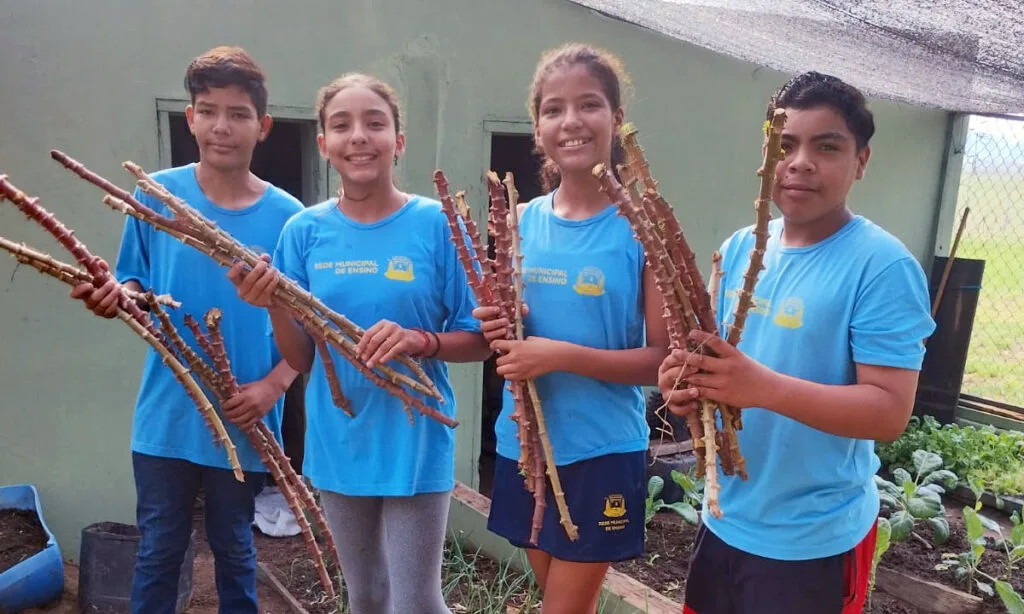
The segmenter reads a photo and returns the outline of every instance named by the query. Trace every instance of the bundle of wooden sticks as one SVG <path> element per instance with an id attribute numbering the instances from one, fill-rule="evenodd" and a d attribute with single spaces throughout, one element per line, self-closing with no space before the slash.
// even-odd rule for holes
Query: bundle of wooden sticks
<path id="1" fill-rule="evenodd" d="M 628 160 L 617 168 L 621 184 L 604 164 L 598 164 L 593 171 L 603 191 L 629 221 L 637 238 L 644 247 L 647 264 L 653 269 L 658 290 L 662 298 L 671 349 L 685 348 L 702 354 L 711 350 L 688 342 L 688 331 L 699 330 L 720 335 L 715 312 L 720 256 L 716 253 L 713 259 L 711 290 L 705 283 L 694 254 L 671 207 L 660 194 L 643 151 L 637 141 L 635 127 L 625 124 L 621 136 Z M 719 505 L 718 463 L 726 475 L 738 474 L 743 479 L 747 478 L 746 464 L 738 445 L 737 430 L 742 428 L 740 409 L 700 399 L 698 412 L 688 415 L 687 422 L 697 460 L 697 475 L 705 478 L 708 511 L 718 517 L 722 514 Z M 754 287 L 763 265 L 764 250 L 767 244 L 771 197 L 776 165 L 781 158 L 781 134 L 786 119 L 785 112 L 779 109 L 766 127 L 763 162 L 757 173 L 760 178 L 760 189 L 755 205 L 756 212 L 755 241 L 732 321 L 727 327 L 726 341 L 734 346 L 739 343 L 748 312 L 752 304 Z"/>
<path id="2" fill-rule="evenodd" d="M 501 316 L 514 324 L 507 334 L 508 339 L 523 339 L 523 299 L 522 258 L 518 228 L 518 193 L 511 173 L 506 174 L 503 187 L 496 173 L 490 172 L 487 177 L 490 200 L 488 230 L 495 243 L 494 258 L 489 258 L 482 245 L 479 231 L 465 200 L 465 193 L 459 190 L 453 198 L 447 180 L 441 170 L 434 173 L 434 182 L 451 230 L 451 237 L 478 305 L 498 307 Z M 512 417 L 517 423 L 520 446 L 520 470 L 524 477 L 526 488 L 535 496 L 530 542 L 536 545 L 542 527 L 546 504 L 547 475 L 560 516 L 560 523 L 571 541 L 578 539 L 578 529 L 571 519 L 559 478 L 541 404 L 534 380 L 514 381 L 509 384 L 516 405 Z"/>
<path id="3" fill-rule="evenodd" d="M 187 345 L 163 307 L 177 308 L 181 305 L 168 296 L 155 296 L 153 292 L 139 293 L 121 287 L 117 302 L 117 316 L 156 351 L 192 400 L 213 434 L 215 444 L 224 448 L 237 480 L 244 481 L 235 446 L 216 410 L 199 383 L 212 393 L 220 403 L 238 393 L 239 387 L 231 369 L 220 330 L 221 312 L 217 309 L 210 310 L 205 317 L 206 333 L 190 314 L 185 319 L 208 359 L 204 359 Z M 31 220 L 36 221 L 73 255 L 78 266 L 59 261 L 44 253 L 0 236 L 0 246 L 19 262 L 72 286 L 88 282 L 99 288 L 110 279 L 110 269 L 106 262 L 92 254 L 73 232 L 39 204 L 39 198 L 28 196 L 0 174 L 0 200 L 9 200 Z M 326 594 L 333 600 L 336 592 L 306 513 L 312 516 L 335 565 L 341 570 L 335 544 L 322 511 L 304 482 L 297 474 L 269 428 L 260 420 L 245 433 L 274 478 L 296 519 Z M 151 313 L 159 323 L 159 328 L 153 323 Z"/>
<path id="4" fill-rule="evenodd" d="M 414 420 L 413 409 L 450 427 L 455 427 L 457 422 L 421 401 L 415 394 L 433 397 L 443 402 L 441 394 L 417 361 L 403 353 L 395 359 L 409 374 L 384 363 L 371 369 L 355 353 L 356 346 L 365 331 L 341 314 L 332 310 L 292 280 L 282 276 L 274 292 L 274 300 L 287 309 L 313 339 L 323 360 L 335 404 L 345 412 L 351 414 L 350 404 L 343 394 L 327 347 L 334 349 L 372 382 L 399 398 L 407 410 L 410 421 Z M 247 248 L 147 175 L 142 168 L 131 162 L 124 162 L 124 168 L 136 178 L 138 188 L 165 204 L 174 217 L 163 216 L 134 198 L 131 194 L 89 170 L 62 152 L 54 150 L 50 156 L 83 179 L 107 192 L 103 202 L 114 209 L 143 221 L 207 255 L 223 266 L 229 268 L 239 260 L 251 269 L 259 263 L 261 257 Z"/>

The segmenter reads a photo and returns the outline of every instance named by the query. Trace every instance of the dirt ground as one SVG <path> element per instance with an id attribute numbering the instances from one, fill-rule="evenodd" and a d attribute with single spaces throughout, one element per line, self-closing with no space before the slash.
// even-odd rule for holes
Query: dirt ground
<path id="1" fill-rule="evenodd" d="M 676 602 L 682 603 L 686 576 L 688 572 L 693 543 L 697 530 L 695 526 L 687 524 L 676 514 L 658 513 L 648 526 L 645 547 L 646 555 L 642 558 L 613 564 L 613 568 L 630 576 Z"/>
<path id="2" fill-rule="evenodd" d="M 631 576 L 677 602 L 682 601 L 696 527 L 686 524 L 676 514 L 663 512 L 655 516 L 648 527 L 645 558 L 614 564 L 614 568 Z M 954 504 L 947 504 L 947 515 L 951 531 L 949 540 L 942 547 L 929 549 L 916 539 L 894 544 L 881 560 L 882 565 L 925 580 L 937 582 L 966 592 L 967 587 L 956 582 L 951 571 L 936 571 L 934 566 L 940 563 L 942 552 L 959 553 L 967 550 L 966 534 L 960 509 Z M 870 608 L 865 608 L 865 614 L 920 614 L 919 610 L 876 590 L 872 597 Z M 990 549 L 983 558 L 981 570 L 994 575 L 1001 573 L 1000 565 L 1006 557 Z M 1005 610 L 997 597 L 985 597 L 981 614 L 1005 614 Z M 1018 592 L 1024 592 L 1024 570 L 1014 576 L 1012 583 Z M 1003 525 L 1004 534 L 1008 534 L 1010 525 L 1008 519 L 989 512 L 989 517 Z M 918 531 L 929 540 L 930 534 L 923 528 Z"/>
<path id="3" fill-rule="evenodd" d="M 217 614 L 217 595 L 214 576 L 214 560 L 207 541 L 201 518 L 195 520 L 196 536 L 196 552 L 193 570 L 194 591 L 187 614 Z M 305 550 L 300 536 L 285 538 L 270 538 L 257 533 L 257 559 L 261 562 L 274 562 L 275 567 L 281 567 L 279 562 L 292 556 L 293 551 L 303 554 Z M 65 562 L 65 590 L 61 600 L 42 608 L 28 610 L 25 614 L 81 614 L 77 604 L 78 574 L 78 566 Z M 261 614 L 289 614 L 293 612 L 286 601 L 264 582 L 258 582 L 258 596 Z"/>
<path id="4" fill-rule="evenodd" d="M 45 549 L 48 539 L 35 511 L 25 510 L 4 509 L 0 511 L 0 574 Z"/>

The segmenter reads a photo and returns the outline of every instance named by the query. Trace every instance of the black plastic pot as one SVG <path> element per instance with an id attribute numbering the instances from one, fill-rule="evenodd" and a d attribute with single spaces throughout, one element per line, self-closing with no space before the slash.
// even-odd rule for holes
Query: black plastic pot
<path id="1" fill-rule="evenodd" d="M 135 566 L 140 537 L 139 531 L 135 526 L 110 522 L 100 522 L 82 529 L 81 542 L 78 593 L 79 608 L 83 614 L 118 614 L 130 612 L 130 599 Z M 192 531 L 181 569 L 175 613 L 181 614 L 186 611 L 193 592 L 193 564 L 195 553 L 195 531 Z"/>

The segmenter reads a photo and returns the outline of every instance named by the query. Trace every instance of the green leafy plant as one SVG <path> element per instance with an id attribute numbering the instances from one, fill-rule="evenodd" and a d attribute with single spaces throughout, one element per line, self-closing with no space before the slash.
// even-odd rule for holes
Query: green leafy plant
<path id="1" fill-rule="evenodd" d="M 704 478 L 697 478 L 695 474 L 695 469 L 691 468 L 689 472 L 685 473 L 675 470 L 670 471 L 670 476 L 674 483 L 678 485 L 682 491 L 683 495 L 682 502 L 684 506 L 688 506 L 687 513 L 683 515 L 684 520 L 691 524 L 696 525 L 698 521 L 698 515 L 697 510 L 702 506 L 705 484 Z"/>
<path id="2" fill-rule="evenodd" d="M 870 604 L 871 595 L 875 589 L 876 574 L 878 566 L 883 555 L 887 552 L 891 545 L 891 526 L 888 519 L 880 516 L 877 521 L 877 527 L 875 547 L 873 554 L 872 564 L 869 578 L 868 593 L 868 598 L 869 606 L 867 611 L 871 611 Z"/>
<path id="3" fill-rule="evenodd" d="M 939 571 L 952 570 L 956 580 L 966 585 L 970 593 L 975 587 L 981 592 L 991 597 L 998 595 L 1004 606 L 1010 614 L 1024 614 L 1024 598 L 1016 592 L 1009 580 L 1013 577 L 1013 573 L 1024 559 L 1024 526 L 1019 515 L 1015 512 L 1011 519 L 1013 526 L 1009 536 L 1004 537 L 1000 525 L 980 514 L 973 507 L 964 507 L 963 514 L 969 551 L 962 553 L 946 553 L 942 555 L 943 562 L 935 567 Z M 1006 557 L 1002 573 L 998 578 L 981 571 L 980 564 L 988 549 L 988 541 L 983 533 L 986 528 L 994 532 L 999 536 L 993 542 L 994 549 L 1001 550 Z"/>
<path id="4" fill-rule="evenodd" d="M 912 455 L 917 450 L 926 450 L 940 455 L 944 460 L 944 468 L 956 474 L 964 485 L 971 486 L 977 496 L 982 491 L 987 491 L 995 495 L 1015 495 L 1024 493 L 1024 433 L 1013 431 L 1000 431 L 991 426 L 978 428 L 956 424 L 942 425 L 931 416 L 913 416 L 901 437 L 896 441 L 876 444 L 876 451 L 884 466 L 892 471 L 897 468 L 910 469 L 912 465 Z"/>
<path id="5" fill-rule="evenodd" d="M 934 544 L 940 545 L 949 539 L 949 527 L 941 497 L 947 487 L 954 487 L 959 479 L 950 471 L 942 469 L 943 461 L 939 454 L 917 449 L 912 455 L 912 462 L 916 473 L 912 476 L 906 469 L 898 468 L 893 473 L 894 483 L 875 475 L 874 479 L 879 491 L 882 506 L 891 511 L 888 521 L 891 528 L 890 541 L 901 542 L 912 536 L 927 544 L 914 530 L 916 522 L 922 521 L 932 527 Z"/>
<path id="6" fill-rule="evenodd" d="M 647 525 L 660 510 L 667 509 L 675 512 L 679 515 L 686 521 L 692 524 L 696 524 L 697 520 L 697 513 L 693 506 L 683 501 L 667 504 L 660 496 L 664 488 L 664 479 L 656 475 L 649 478 L 648 485 L 648 495 L 646 499 L 645 512 L 645 525 Z"/>

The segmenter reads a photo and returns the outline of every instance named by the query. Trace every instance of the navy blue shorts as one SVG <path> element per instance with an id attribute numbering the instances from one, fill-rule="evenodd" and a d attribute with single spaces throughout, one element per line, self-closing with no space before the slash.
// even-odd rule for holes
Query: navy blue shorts
<path id="1" fill-rule="evenodd" d="M 572 521 L 578 528 L 579 538 L 574 542 L 570 541 L 559 521 L 559 514 L 549 483 L 547 490 L 547 506 L 537 547 L 529 543 L 534 505 L 533 494 L 527 490 L 517 462 L 499 455 L 496 459 L 488 529 L 519 548 L 536 548 L 558 559 L 576 562 L 614 562 L 637 558 L 643 555 L 646 487 L 646 450 L 597 457 L 558 467 L 558 472 Z"/>

